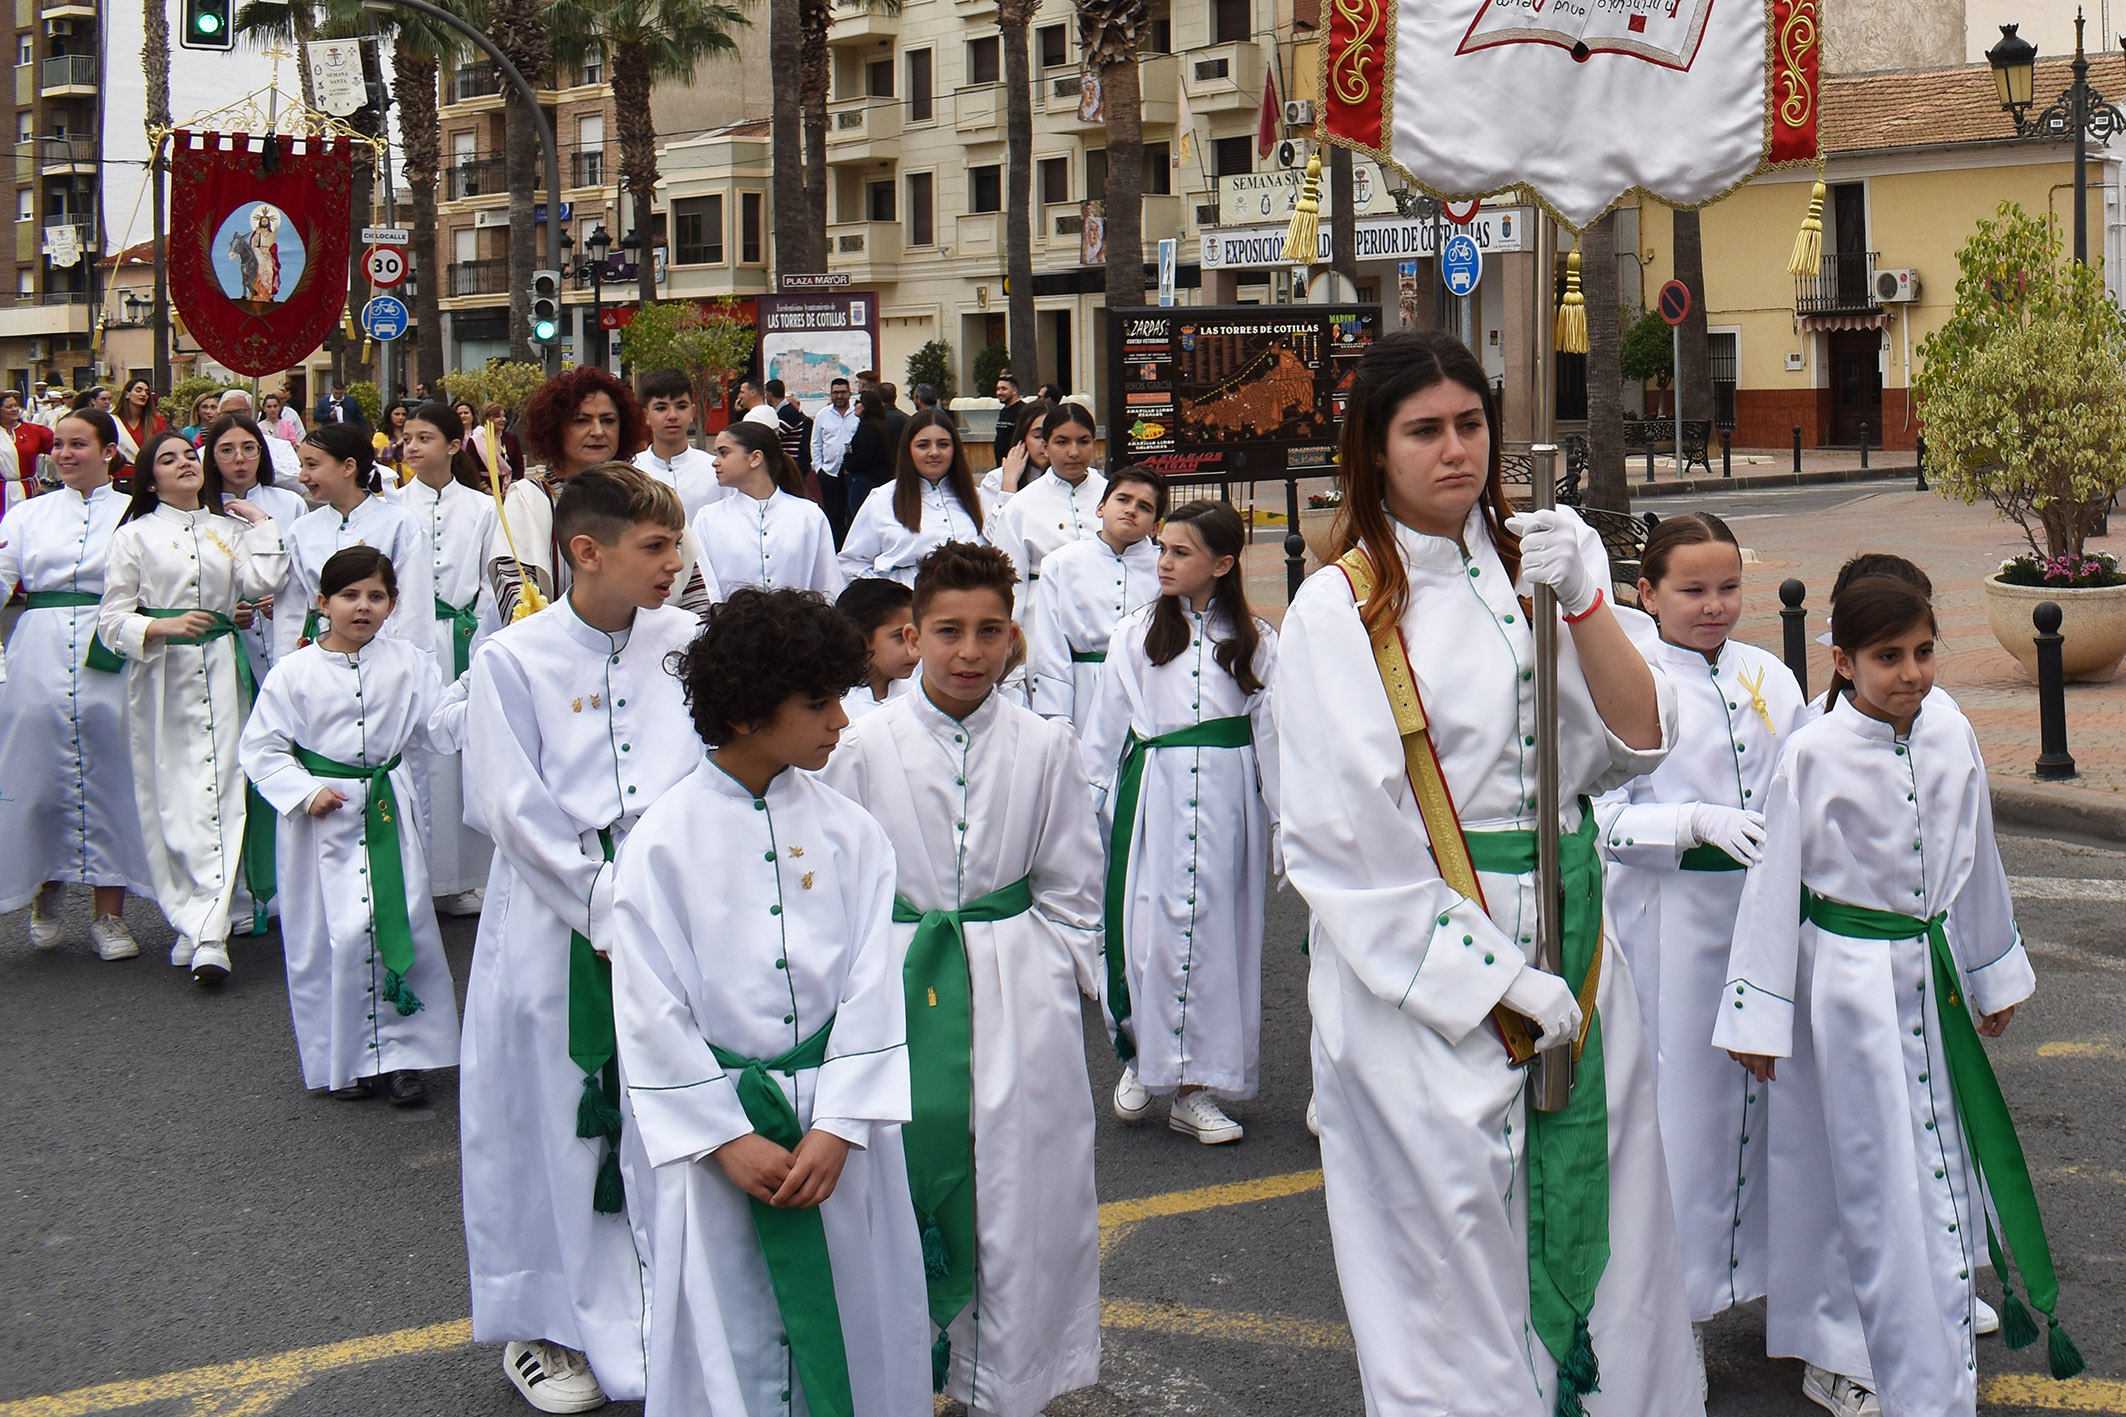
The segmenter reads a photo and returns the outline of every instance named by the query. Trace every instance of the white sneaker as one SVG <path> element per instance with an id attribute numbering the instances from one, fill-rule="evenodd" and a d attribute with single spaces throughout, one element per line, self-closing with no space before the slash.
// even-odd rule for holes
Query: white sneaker
<path id="1" fill-rule="evenodd" d="M 1141 1083 L 1133 1066 L 1126 1066 L 1114 1090 L 1112 1104 L 1114 1114 L 1125 1123 L 1134 1123 L 1142 1120 L 1152 1107 L 1152 1094 Z"/>
<path id="2" fill-rule="evenodd" d="M 48 950 L 55 947 L 61 942 L 64 932 L 63 916 L 65 889 L 63 883 L 51 882 L 41 886 L 33 902 L 29 930 L 30 942 L 35 949 Z"/>
<path id="3" fill-rule="evenodd" d="M 1304 1116 L 1305 1124 L 1308 1131 L 1312 1136 L 1318 1139 L 1321 1134 L 1315 1093 L 1310 1093 Z"/>
<path id="4" fill-rule="evenodd" d="M 1226 1115 L 1208 1091 L 1199 1090 L 1183 1095 L 1177 1094 L 1171 1106 L 1169 1124 L 1172 1130 L 1193 1136 L 1206 1146 L 1239 1141 L 1243 1135 L 1243 1127 Z"/>
<path id="5" fill-rule="evenodd" d="M 1998 1333 L 2000 1328 L 2000 1318 L 1998 1312 L 1983 1299 L 1975 1297 L 1975 1333 L 1979 1336 L 1988 1336 Z"/>
<path id="6" fill-rule="evenodd" d="M 93 920 L 90 933 L 99 958 L 106 961 L 116 961 L 136 957 L 139 952 L 139 945 L 120 916 L 98 916 Z"/>
<path id="7" fill-rule="evenodd" d="M 456 917 L 477 916 L 481 912 L 484 902 L 484 889 L 476 887 L 450 895 L 441 895 L 434 897 L 433 905 L 437 914 Z"/>
<path id="8" fill-rule="evenodd" d="M 191 965 L 197 946 L 196 942 L 187 936 L 180 934 L 174 942 L 170 952 L 170 961 L 173 966 L 187 968 Z"/>
<path id="9" fill-rule="evenodd" d="M 1847 1377 L 1812 1364 L 1805 1364 L 1802 1391 L 1805 1397 L 1830 1411 L 1838 1417 L 1880 1417 L 1880 1407 L 1875 1393 L 1869 1388 Z"/>
<path id="10" fill-rule="evenodd" d="M 231 961 L 225 941 L 199 942 L 191 959 L 191 971 L 194 982 L 204 986 L 220 985 L 231 973 Z"/>
<path id="11" fill-rule="evenodd" d="M 505 1347 L 504 1366 L 512 1383 L 530 1405 L 541 1412 L 566 1414 L 593 1411 L 609 1402 L 582 1353 L 558 1344 L 542 1341 L 508 1343 Z"/>

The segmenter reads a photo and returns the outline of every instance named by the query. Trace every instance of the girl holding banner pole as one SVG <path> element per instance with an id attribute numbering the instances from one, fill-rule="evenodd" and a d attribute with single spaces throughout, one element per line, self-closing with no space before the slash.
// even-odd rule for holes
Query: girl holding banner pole
<path id="1" fill-rule="evenodd" d="M 1326 1200 L 1370 1411 L 1453 1411 L 1460 1417 L 1527 1417 L 1584 1410 L 1595 1417 L 1688 1417 L 1703 1410 L 1655 1110 L 1652 1065 L 1628 969 L 1604 928 L 1588 796 L 1654 768 L 1673 742 L 1675 711 L 1666 683 L 1636 650 L 1605 603 L 1609 569 L 1597 537 L 1565 510 L 1508 517 L 1489 379 L 1453 336 L 1429 330 L 1391 333 L 1357 365 L 1340 449 L 1342 556 L 1303 585 L 1280 631 L 1277 695 L 1281 832 L 1289 875 L 1315 914 L 1309 994 Z M 1537 821 L 1534 635 L 1521 588 L 1547 584 L 1558 599 L 1560 821 Z M 1561 833 L 1564 979 L 1528 965 L 1536 939 L 1536 831 Z M 1535 1112 L 1515 1056 L 1561 1047 L 1577 1054 L 1577 1083 L 1563 1112 Z"/>

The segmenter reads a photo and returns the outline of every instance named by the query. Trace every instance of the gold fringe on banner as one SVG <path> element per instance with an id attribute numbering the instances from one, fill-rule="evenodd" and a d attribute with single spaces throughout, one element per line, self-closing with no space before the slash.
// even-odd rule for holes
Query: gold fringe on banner
<path id="1" fill-rule="evenodd" d="M 1827 192 L 1827 185 L 1820 178 L 1813 186 L 1807 213 L 1797 234 L 1788 265 L 1788 272 L 1797 276 L 1818 276 L 1821 270 L 1823 231 L 1822 215 Z"/>
<path id="2" fill-rule="evenodd" d="M 1555 347 L 1559 352 L 1585 355 L 1589 348 L 1587 318 L 1581 283 L 1581 255 L 1576 245 L 1566 258 L 1566 272 L 1563 295 L 1557 311 L 1555 323 Z"/>
<path id="3" fill-rule="evenodd" d="M 1300 194 L 1296 202 L 1282 253 L 1283 263 L 1298 266 L 1309 266 L 1317 262 L 1319 251 L 1319 218 L 1322 163 L 1318 143 L 1307 164 Z"/>

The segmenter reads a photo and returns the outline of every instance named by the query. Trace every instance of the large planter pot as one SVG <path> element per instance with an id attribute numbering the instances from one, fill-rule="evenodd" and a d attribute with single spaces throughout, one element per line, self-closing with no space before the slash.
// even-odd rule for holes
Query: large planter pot
<path id="1" fill-rule="evenodd" d="M 2053 589 L 2004 584 L 1996 575 L 1987 577 L 1983 584 L 1989 626 L 2000 644 L 2017 660 L 2027 678 L 2036 681 L 2036 660 L 2032 614 L 2038 604 L 2051 600 L 2062 610 L 2063 664 L 2066 679 L 2081 682 L 2109 682 L 2126 658 L 2126 586 L 2073 589 Z"/>

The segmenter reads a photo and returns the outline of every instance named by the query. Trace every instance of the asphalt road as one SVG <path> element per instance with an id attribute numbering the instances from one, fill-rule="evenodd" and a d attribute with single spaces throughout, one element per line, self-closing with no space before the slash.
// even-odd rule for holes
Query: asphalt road
<path id="1" fill-rule="evenodd" d="M 516 1417 L 524 1410 L 499 1373 L 496 1349 L 469 1347 L 453 1076 L 438 1075 L 431 1105 L 411 1112 L 309 1096 L 300 1088 L 277 950 L 269 942 L 238 949 L 236 977 L 218 995 L 201 992 L 162 960 L 169 931 L 137 900 L 128 910 L 145 952 L 132 963 L 101 964 L 79 939 L 47 955 L 28 950 L 22 914 L 0 920 L 1 1185 L 11 1201 L 0 1227 L 0 1417 L 126 1412 L 212 1417 L 397 1413 Z M 1104 1108 L 1118 1069 L 1096 1027 L 1087 1031 L 1100 1108 L 1099 1151 L 1108 1317 L 1104 1382 L 1050 1406 L 1060 1416 L 1356 1414 L 1362 1409 L 1303 1112 L 1308 1089 L 1301 907 L 1289 893 L 1269 905 L 1261 1096 L 1234 1109 L 1250 1130 L 1243 1144 L 1207 1149 L 1154 1124 L 1124 1128 Z M 2126 853 L 2091 843 L 2014 836 L 2003 840 L 2042 985 L 1994 1053 L 2045 1203 L 2067 1297 L 2063 1309 L 2097 1380 L 2126 1376 L 2126 1333 L 2118 1287 L 2126 1261 L 2126 1133 L 2113 1103 L 2125 1039 L 2126 952 L 2110 927 L 2126 897 Z M 1710 1343 L 1713 1417 L 1803 1417 L 1796 1364 L 1763 1359 L 1760 1320 L 1739 1313 L 1719 1323 Z M 2032 1381 L 1983 1406 L 1988 1413 L 2055 1410 L 2070 1391 Z M 1984 1376 L 2037 1373 L 2036 1349 L 2010 1355 L 1991 1342 L 1982 1351 Z M 2096 1383 L 2072 1393 L 2078 1411 L 2126 1412 L 2126 1386 Z M 461 984 L 472 941 L 470 921 L 449 922 L 444 936 Z M 73 900 L 73 928 L 86 931 L 86 893 Z"/>

